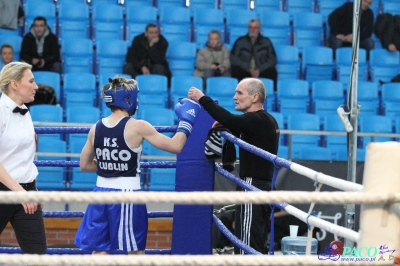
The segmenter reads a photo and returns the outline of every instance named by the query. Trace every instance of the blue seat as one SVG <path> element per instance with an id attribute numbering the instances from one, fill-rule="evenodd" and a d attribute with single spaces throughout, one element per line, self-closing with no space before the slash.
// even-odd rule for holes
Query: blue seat
<path id="1" fill-rule="evenodd" d="M 285 3 L 285 9 L 283 9 L 291 15 L 294 15 L 298 13 L 313 12 L 315 12 L 315 4 L 314 0 L 286 0 Z"/>
<path id="2" fill-rule="evenodd" d="M 389 83 L 387 84 L 383 84 L 382 87 L 382 113 L 386 116 L 392 118 L 393 122 L 393 126 L 396 118 L 400 116 L 400 83 Z"/>
<path id="3" fill-rule="evenodd" d="M 165 6 L 160 11 L 160 19 L 159 17 L 160 25 L 160 31 L 163 36 L 170 42 L 191 41 L 191 24 L 190 20 L 191 16 L 189 9 L 184 7 L 175 7 Z"/>
<path id="4" fill-rule="evenodd" d="M 48 137 L 39 136 L 38 141 L 38 149 L 37 151 L 41 153 L 66 153 L 67 151 L 67 145 L 65 141 L 60 139 Z M 38 160 L 66 160 L 66 156 L 57 156 L 43 155 L 39 155 L 41 156 L 37 156 Z"/>
<path id="5" fill-rule="evenodd" d="M 309 47 L 304 47 L 303 52 L 302 70 L 304 79 L 311 83 L 318 80 L 332 80 L 333 78 L 334 70 L 335 66 L 333 62 L 333 50 L 329 47 L 325 47 L 311 46 Z"/>
<path id="6" fill-rule="evenodd" d="M 89 29 L 90 25 L 89 10 L 89 6 L 83 2 L 79 3 L 67 2 L 58 4 L 58 33 L 60 40 L 72 38 L 89 38 Z"/>
<path id="7" fill-rule="evenodd" d="M 280 129 L 284 129 L 285 128 L 284 121 L 284 117 L 282 113 L 274 112 L 272 112 L 268 111 L 268 113 L 272 115 L 275 119 L 276 120 L 278 125 Z M 282 145 L 286 145 L 285 144 L 286 135 L 280 134 L 279 147 Z M 286 155 L 287 157 L 287 154 Z"/>
<path id="8" fill-rule="evenodd" d="M 298 157 L 296 153 L 295 152 L 295 156 L 291 159 L 306 160 L 311 160 L 328 161 L 332 161 L 334 158 L 334 151 L 331 149 L 327 147 L 315 147 L 311 146 L 309 147 L 303 147 L 299 150 Z"/>
<path id="9" fill-rule="evenodd" d="M 265 78 L 259 78 L 263 83 L 265 87 L 266 91 L 266 95 L 267 97 L 264 103 L 264 109 L 268 111 L 268 112 L 272 112 L 276 111 L 276 97 L 274 91 L 274 85 L 273 80 Z"/>
<path id="10" fill-rule="evenodd" d="M 340 136 L 336 135 L 325 135 L 324 140 L 325 146 L 332 149 L 336 154 L 336 159 L 342 161 L 347 160 L 347 135 Z M 324 131 L 333 132 L 345 132 L 345 129 L 341 120 L 337 114 L 324 115 L 324 126 L 323 124 Z"/>
<path id="11" fill-rule="evenodd" d="M 187 41 L 190 42 L 191 40 L 191 31 L 190 26 L 189 24 L 185 25 L 174 24 L 170 24 L 168 25 L 162 25 L 160 28 L 160 33 L 165 37 L 168 42 L 178 42 L 182 41 L 183 42 Z"/>
<path id="12" fill-rule="evenodd" d="M 0 47 L 4 44 L 8 44 L 12 46 L 13 48 L 14 54 L 14 58 L 12 58 L 16 61 L 19 61 L 20 57 L 21 46 L 22 42 L 22 37 L 20 36 L 9 35 L 3 34 L 0 33 Z"/>
<path id="13" fill-rule="evenodd" d="M 96 123 L 98 120 L 100 116 L 100 112 L 99 108 L 91 106 L 82 106 L 76 107 L 78 106 L 74 106 L 69 108 L 67 106 L 66 111 L 66 122 L 71 123 Z"/>
<path id="14" fill-rule="evenodd" d="M 44 104 L 39 104 L 41 105 L 36 105 L 30 106 L 29 110 L 32 118 L 32 121 L 37 122 L 63 122 L 63 109 L 61 106 Z"/>
<path id="15" fill-rule="evenodd" d="M 360 115 L 379 115 L 380 111 L 379 91 L 378 86 L 376 83 L 364 81 L 360 81 L 359 83 L 358 81 L 358 88 L 357 92 L 358 100 L 359 101 L 361 105 L 360 110 Z"/>
<path id="16" fill-rule="evenodd" d="M 221 3 L 221 8 L 224 12 L 226 14 L 231 10 L 249 10 L 249 1 L 237 0 L 222 0 Z"/>
<path id="17" fill-rule="evenodd" d="M 148 121 L 148 122 L 154 126 L 171 126 L 175 124 L 175 112 L 171 109 L 162 108 L 158 107 L 160 108 L 148 108 L 141 111 L 141 119 Z"/>
<path id="18" fill-rule="evenodd" d="M 295 114 L 289 114 L 287 121 L 287 128 L 290 130 L 319 131 L 320 129 L 320 118 L 318 115 L 305 113 L 299 113 Z M 291 138 L 291 143 L 288 143 L 288 145 L 292 145 L 292 151 L 291 158 L 299 158 L 300 150 L 304 147 L 318 147 L 320 142 L 320 135 L 300 134 L 293 134 Z"/>
<path id="19" fill-rule="evenodd" d="M 124 64 L 128 46 L 126 42 L 122 40 L 114 40 L 111 42 L 108 40 L 97 40 L 96 43 L 96 51 L 95 55 L 96 59 L 96 74 L 111 73 L 118 73 L 122 72 L 122 69 Z"/>
<path id="20" fill-rule="evenodd" d="M 224 20 L 222 11 L 217 9 L 203 8 L 193 10 L 193 18 L 194 40 L 196 43 L 198 49 L 203 48 L 208 40 L 208 35 L 211 30 L 218 30 L 221 35 L 221 42 L 224 42 L 225 30 Z"/>
<path id="21" fill-rule="evenodd" d="M 99 4 L 92 5 L 92 22 L 93 40 L 98 40 L 107 39 L 108 43 L 112 43 L 108 41 L 111 39 L 114 41 L 119 39 L 122 40 L 123 38 L 124 21 L 123 18 L 123 6 L 115 4 L 99 3 Z"/>
<path id="22" fill-rule="evenodd" d="M 91 39 L 85 38 L 64 38 L 61 43 L 61 55 L 64 73 L 71 73 L 75 72 L 84 73 L 93 73 L 93 56 L 94 58 L 93 49 L 93 43 Z"/>
<path id="23" fill-rule="evenodd" d="M 170 42 L 168 48 L 166 57 L 171 71 L 173 76 L 183 76 L 192 75 L 194 69 L 196 57 L 196 44 L 191 42 Z"/>
<path id="24" fill-rule="evenodd" d="M 184 1 L 182 0 L 155 0 L 155 5 L 158 9 L 159 11 L 163 8 L 168 6 L 169 7 L 183 7 L 184 5 Z"/>
<path id="25" fill-rule="evenodd" d="M 288 45 L 274 45 L 275 53 L 276 51 L 277 61 L 278 61 L 276 67 L 278 74 L 278 79 L 296 79 L 300 78 L 300 68 L 299 51 L 297 47 Z"/>
<path id="26" fill-rule="evenodd" d="M 67 109 L 72 106 L 79 105 L 93 106 L 97 99 L 96 78 L 94 74 L 86 73 L 66 73 L 64 76 L 64 105 Z"/>
<path id="27" fill-rule="evenodd" d="M 294 45 L 298 47 L 301 52 L 304 47 L 315 46 L 324 46 L 322 15 L 317 13 L 307 12 L 303 12 L 301 13 L 295 13 L 293 16 L 293 27 L 294 41 Z"/>
<path id="28" fill-rule="evenodd" d="M 348 47 L 340 47 L 336 49 L 336 72 L 337 80 L 343 83 L 346 91 L 347 91 L 350 84 L 351 67 L 352 61 L 353 63 L 352 56 L 352 48 Z M 366 50 L 361 48 L 359 49 L 358 66 L 358 81 L 367 81 L 368 77 L 368 67 L 366 55 Z"/>
<path id="29" fill-rule="evenodd" d="M 46 167 L 41 166 L 37 167 L 38 171 L 38 175 L 36 179 L 36 184 L 38 189 L 41 190 L 49 190 L 47 191 L 56 190 L 64 190 L 67 188 L 66 185 L 65 175 L 64 171 L 64 167 Z"/>
<path id="30" fill-rule="evenodd" d="M 197 10 L 205 8 L 210 9 L 217 9 L 218 7 L 218 2 L 214 0 L 192 0 L 190 1 L 190 5 L 189 8 L 193 11 L 191 12 L 196 12 Z"/>
<path id="31" fill-rule="evenodd" d="M 61 91 L 61 83 L 60 78 L 61 80 L 60 74 L 54 72 L 44 71 L 36 71 L 34 72 L 33 72 L 35 80 L 36 83 L 50 86 L 54 89 L 55 95 L 56 93 L 57 103 L 61 104 L 63 101 L 63 95 Z"/>
<path id="32" fill-rule="evenodd" d="M 25 4 L 24 10 L 25 14 L 25 27 L 24 32 L 29 32 L 29 30 L 35 18 L 39 16 L 45 17 L 48 25 L 52 32 L 52 33 L 57 34 L 56 19 L 56 6 L 54 2 L 50 1 L 46 2 L 38 0 L 35 1 L 31 0 Z"/>
<path id="33" fill-rule="evenodd" d="M 254 4 L 254 10 L 258 11 L 257 12 L 265 10 L 272 10 L 279 11 L 283 11 L 283 1 L 269 0 L 264 0 L 260 1 L 255 1 Z"/>
<path id="34" fill-rule="evenodd" d="M 399 15 L 400 13 L 400 3 L 396 1 L 387 1 L 383 0 L 382 3 L 382 7 L 383 13 L 389 13 L 393 15 Z"/>
<path id="35" fill-rule="evenodd" d="M 385 49 L 374 49 L 370 51 L 370 68 L 371 78 L 372 82 L 378 83 L 380 79 L 381 80 L 386 82 L 390 82 L 393 77 L 397 75 L 399 71 L 400 61 L 400 52 L 391 52 Z"/>
<path id="36" fill-rule="evenodd" d="M 255 11 L 239 9 L 231 9 L 226 12 L 226 23 L 228 38 L 228 42 L 232 47 L 238 37 L 242 36 L 247 34 L 248 30 L 248 24 L 251 19 L 257 18 L 257 14 Z"/>
<path id="37" fill-rule="evenodd" d="M 146 107 L 168 107 L 168 84 L 167 77 L 161 75 L 151 74 L 149 75 L 138 75 L 136 78 L 139 86 L 140 92 L 138 96 L 139 98 L 139 113 L 141 113 L 142 109 Z"/>
<path id="38" fill-rule="evenodd" d="M 284 123 L 287 124 L 287 115 L 295 113 L 309 113 L 309 107 L 310 97 L 308 91 L 308 84 L 305 80 L 289 79 L 285 79 L 283 80 L 278 80 L 277 87 L 277 110 L 284 115 Z"/>
<path id="39" fill-rule="evenodd" d="M 170 91 L 171 97 L 171 106 L 174 107 L 177 102 L 178 98 L 187 98 L 188 90 L 189 88 L 193 86 L 201 90 L 203 90 L 203 80 L 201 77 L 193 76 L 173 76 L 171 79 L 171 87 Z"/>
<path id="40" fill-rule="evenodd" d="M 343 85 L 340 81 L 322 80 L 320 81 L 314 81 L 312 84 L 312 108 L 313 112 L 321 117 L 321 126 L 323 122 L 324 115 L 332 114 L 336 114 L 336 109 L 344 103 L 343 92 Z"/>
<path id="41" fill-rule="evenodd" d="M 71 190 L 86 191 L 92 191 L 93 189 L 96 185 L 97 178 L 97 174 L 94 172 L 83 172 L 78 168 L 73 168 L 72 171 L 70 188 Z"/>
<path id="42" fill-rule="evenodd" d="M 157 8 L 153 6 L 147 5 L 127 5 L 126 8 L 126 29 L 125 27 L 126 36 L 125 38 L 130 46 L 134 37 L 144 32 L 146 27 L 148 23 L 152 23 L 157 24 Z"/>
<path id="43" fill-rule="evenodd" d="M 19 30 L 18 28 L 14 30 L 15 29 L 12 29 L 0 28 L 0 37 L 7 36 L 20 36 Z"/>
<path id="44" fill-rule="evenodd" d="M 279 145 L 278 150 L 277 156 L 281 157 L 282 158 L 287 159 L 289 158 L 288 153 L 288 146 Z"/>
<path id="45" fill-rule="evenodd" d="M 149 186 L 148 190 L 153 191 L 171 191 L 175 190 L 175 185 L 176 169 L 172 168 L 153 168 L 149 170 L 150 179 Z"/>
<path id="46" fill-rule="evenodd" d="M 392 133 L 392 120 L 390 117 L 384 116 L 379 116 L 375 115 L 377 116 L 363 116 L 359 117 L 359 124 L 360 132 L 377 133 Z M 381 142 L 392 141 L 392 138 L 388 137 L 374 137 L 374 142 Z M 364 137 L 366 136 L 362 137 L 363 141 L 362 142 L 362 148 L 365 148 L 367 144 L 371 142 L 373 138 L 369 137 Z"/>
<path id="47" fill-rule="evenodd" d="M 268 37 L 274 45 L 289 45 L 291 42 L 291 35 L 290 20 L 288 12 L 283 12 L 275 10 L 263 10 L 258 12 L 257 12 L 261 25 L 261 30 L 264 36 Z"/>
<path id="48" fill-rule="evenodd" d="M 236 78 L 230 77 L 211 77 L 206 79 L 206 88 L 207 94 L 211 97 L 225 96 L 229 97 L 233 97 L 235 93 L 235 90 L 238 84 L 238 80 Z"/>

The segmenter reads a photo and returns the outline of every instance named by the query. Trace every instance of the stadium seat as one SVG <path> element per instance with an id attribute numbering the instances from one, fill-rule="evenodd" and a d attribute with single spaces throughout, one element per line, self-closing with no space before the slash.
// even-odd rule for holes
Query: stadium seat
<path id="1" fill-rule="evenodd" d="M 25 28 L 23 32 L 28 33 L 32 24 L 33 24 L 34 18 L 39 17 L 37 16 L 42 16 L 46 18 L 47 24 L 51 30 L 53 34 L 57 35 L 56 18 L 56 7 L 55 3 L 50 1 L 46 2 L 38 0 L 30 0 L 30 1 L 26 3 L 24 8 L 25 16 Z"/>
<path id="2" fill-rule="evenodd" d="M 211 77 L 206 79 L 206 88 L 207 94 L 211 97 L 225 96 L 232 97 L 234 96 L 236 87 L 238 85 L 238 81 L 236 78 L 230 77 Z"/>
<path id="3" fill-rule="evenodd" d="M 176 169 L 172 168 L 153 168 L 149 170 L 149 172 L 150 180 L 148 190 L 153 191 L 171 191 L 175 190 L 175 185 Z"/>
<path id="4" fill-rule="evenodd" d="M 38 171 L 38 175 L 36 179 L 36 184 L 38 189 L 41 190 L 47 191 L 58 190 L 64 190 L 67 188 L 66 183 L 65 176 L 64 167 L 46 167 L 41 166 L 37 167 Z"/>
<path id="5" fill-rule="evenodd" d="M 336 155 L 336 160 L 345 161 L 347 160 L 347 136 L 345 135 L 342 136 L 338 135 L 324 135 L 324 142 L 326 147 L 331 148 Z M 331 132 L 345 132 L 345 129 L 341 120 L 337 114 L 324 115 L 324 123 L 323 127 L 324 131 Z"/>
<path id="6" fill-rule="evenodd" d="M 94 172 L 84 172 L 82 171 L 78 168 L 72 168 L 70 190 L 87 191 L 92 191 L 96 185 L 97 178 L 97 174 Z"/>
<path id="7" fill-rule="evenodd" d="M 385 49 L 374 49 L 370 51 L 370 68 L 371 78 L 372 82 L 379 83 L 379 79 L 385 82 L 390 82 L 393 77 L 399 73 L 400 65 L 400 51 L 395 52 L 391 52 Z"/>
<path id="8" fill-rule="evenodd" d="M 69 108 L 76 105 L 81 106 L 83 105 L 88 106 L 93 106 L 96 102 L 97 97 L 96 82 L 96 78 L 94 74 L 88 73 L 66 73 L 64 76 L 64 107 Z"/>
<path id="9" fill-rule="evenodd" d="M 309 113 L 309 105 L 310 99 L 308 91 L 308 84 L 305 80 L 289 79 L 284 79 L 282 80 L 278 80 L 277 87 L 277 110 L 284 115 L 284 124 L 287 125 L 287 117 L 289 114 L 300 113 Z"/>
<path id="10" fill-rule="evenodd" d="M 315 12 L 315 1 L 313 0 L 286 0 L 285 3 L 285 9 L 283 9 L 291 15 L 294 15 L 298 13 L 310 12 Z"/>
<path id="11" fill-rule="evenodd" d="M 382 13 L 389 13 L 393 15 L 400 15 L 400 3 L 397 1 L 388 1 L 383 0 L 382 3 Z"/>
<path id="12" fill-rule="evenodd" d="M 21 46 L 22 42 L 22 37 L 20 36 L 9 35 L 3 34 L 0 33 L 0 47 L 4 44 L 8 44 L 12 46 L 13 47 L 14 55 L 13 59 L 16 61 L 19 61 L 20 57 Z"/>
<path id="13" fill-rule="evenodd" d="M 348 0 L 318 0 L 316 9 L 318 13 L 320 13 L 323 17 L 323 21 L 326 22 L 328 17 L 335 9 L 344 4 Z"/>
<path id="14" fill-rule="evenodd" d="M 57 101 L 57 103 L 62 103 L 63 101 L 63 97 L 60 86 L 60 74 L 54 72 L 44 71 L 37 71 L 33 72 L 36 84 L 40 84 L 47 85 L 53 88 L 56 95 Z"/>
<path id="15" fill-rule="evenodd" d="M 269 112 L 275 112 L 276 110 L 276 96 L 274 92 L 274 87 L 273 80 L 265 78 L 259 78 L 263 83 L 265 87 L 266 91 L 266 94 L 267 98 L 264 103 L 264 109 L 268 111 Z"/>
<path id="16" fill-rule="evenodd" d="M 308 46 L 310 47 L 304 47 L 303 51 L 302 68 L 303 75 L 304 79 L 311 83 L 318 80 L 333 80 L 334 68 L 335 66 L 333 62 L 333 52 L 332 48 L 328 47 Z"/>
<path id="17" fill-rule="evenodd" d="M 136 78 L 140 89 L 139 98 L 139 114 L 144 108 L 155 107 L 164 107 L 164 108 L 168 107 L 168 84 L 167 77 L 161 75 L 152 74 L 148 75 L 138 75 Z"/>
<path id="18" fill-rule="evenodd" d="M 38 147 L 37 151 L 41 153 L 64 153 L 64 155 L 67 151 L 67 145 L 65 141 L 60 139 L 48 137 L 39 136 L 38 141 Z M 66 156 L 55 156 L 45 155 L 41 155 L 36 158 L 39 160 L 66 160 Z"/>
<path id="19" fill-rule="evenodd" d="M 91 39 L 85 38 L 64 38 L 61 43 L 61 54 L 63 69 L 63 73 L 71 73 L 75 72 L 84 73 L 93 73 L 93 43 Z"/>
<path id="20" fill-rule="evenodd" d="M 155 0 L 155 5 L 158 9 L 158 11 L 162 10 L 163 8 L 167 6 L 170 7 L 183 7 L 184 5 L 184 1 L 182 0 Z"/>
<path id="21" fill-rule="evenodd" d="M 0 28 L 0 37 L 3 38 L 3 36 L 20 36 L 21 38 L 18 27 L 16 30 L 12 29 Z"/>
<path id="22" fill-rule="evenodd" d="M 218 1 L 212 0 L 191 0 L 189 8 L 190 8 L 192 12 L 196 12 L 197 10 L 205 8 L 209 9 L 213 9 L 217 10 L 218 8 Z"/>
<path id="23" fill-rule="evenodd" d="M 29 111 L 34 122 L 63 122 L 63 109 L 61 106 L 45 104 L 38 104 L 40 105 L 36 105 L 30 106 Z"/>
<path id="24" fill-rule="evenodd" d="M 95 123 L 98 121 L 100 113 L 99 109 L 97 107 L 89 106 L 82 106 L 76 107 L 78 106 L 74 106 L 69 108 L 67 106 L 66 111 L 66 122 L 71 123 Z"/>
<path id="25" fill-rule="evenodd" d="M 257 18 L 257 13 L 254 11 L 238 9 L 231 9 L 233 10 L 228 10 L 226 14 L 226 21 L 227 33 L 229 37 L 228 42 L 231 46 L 233 46 L 237 38 L 241 36 L 246 35 L 248 32 L 248 24 L 251 19 L 256 18 Z"/>
<path id="26" fill-rule="evenodd" d="M 336 72 L 337 80 L 343 83 L 346 91 L 347 91 L 350 84 L 351 66 L 352 62 L 353 62 L 352 58 L 352 54 L 353 50 L 349 47 L 340 47 L 336 49 Z M 368 77 L 368 67 L 366 53 L 366 49 L 359 48 L 358 65 L 358 80 L 359 82 L 363 81 L 367 81 Z"/>
<path id="27" fill-rule="evenodd" d="M 58 34 L 60 40 L 72 38 L 90 38 L 90 33 L 89 29 L 90 25 L 89 10 L 89 6 L 83 2 L 79 3 L 69 2 L 63 2 L 58 5 Z"/>
<path id="28" fill-rule="evenodd" d="M 321 126 L 323 123 L 324 115 L 335 114 L 338 107 L 344 104 L 343 91 L 343 85 L 340 81 L 324 80 L 314 81 L 312 84 L 312 111 L 321 117 Z"/>
<path id="29" fill-rule="evenodd" d="M 104 39 L 109 43 L 111 42 L 108 40 L 123 40 L 123 30 L 124 26 L 123 13 L 123 8 L 121 5 L 104 3 L 92 4 L 92 22 L 93 40 L 97 41 Z M 112 14 L 112 16 L 109 15 Z"/>
<path id="30" fill-rule="evenodd" d="M 358 115 L 379 115 L 380 111 L 379 91 L 378 86 L 376 83 L 364 81 L 359 81 L 358 84 L 357 96 L 361 106 L 360 109 L 360 114 Z"/>
<path id="31" fill-rule="evenodd" d="M 299 48 L 300 52 L 302 52 L 303 48 L 313 46 L 324 46 L 322 15 L 317 13 L 307 12 L 301 13 L 295 13 L 293 16 L 293 23 L 294 45 Z"/>
<path id="32" fill-rule="evenodd" d="M 249 1 L 237 0 L 221 0 L 221 8 L 224 12 L 226 14 L 231 10 L 249 10 Z"/>
<path id="33" fill-rule="evenodd" d="M 393 126 L 396 118 L 400 116 L 400 83 L 389 83 L 387 84 L 383 84 L 382 87 L 382 112 L 385 116 L 390 117 L 393 121 Z"/>
<path id="34" fill-rule="evenodd" d="M 384 116 L 379 116 L 375 115 L 377 116 L 363 116 L 359 117 L 359 124 L 360 132 L 377 133 L 392 133 L 392 120 L 390 117 Z M 373 137 L 375 143 L 376 142 L 381 142 L 392 141 L 392 138 L 388 137 Z M 368 137 L 364 136 L 362 141 L 362 148 L 365 148 L 367 144 L 371 142 L 372 141 L 372 137 Z"/>
<path id="35" fill-rule="evenodd" d="M 141 111 L 141 119 L 148 121 L 148 122 L 154 126 L 170 126 L 175 124 L 175 112 L 171 109 L 162 108 L 158 107 L 160 108 L 147 108 Z"/>
<path id="36" fill-rule="evenodd" d="M 130 46 L 135 36 L 143 33 L 148 23 L 152 23 L 157 24 L 157 11 L 156 7 L 148 5 L 126 5 L 126 40 Z"/>
<path id="37" fill-rule="evenodd" d="M 285 128 L 284 125 L 284 119 L 283 114 L 276 112 L 272 112 L 268 111 L 268 113 L 272 115 L 275 119 L 276 120 L 278 125 L 281 130 Z M 284 145 L 285 145 L 285 141 L 286 135 L 285 138 L 283 134 L 280 134 L 279 146 Z"/>
<path id="38" fill-rule="evenodd" d="M 334 158 L 334 151 L 331 149 L 327 147 L 315 147 L 312 146 L 308 147 L 302 147 L 299 151 L 298 156 L 291 157 L 293 158 L 291 159 L 306 160 L 311 160 L 328 161 L 332 161 Z M 297 155 L 296 152 L 295 155 Z"/>
<path id="39" fill-rule="evenodd" d="M 257 13 L 261 24 L 261 28 L 262 34 L 270 39 L 274 45 L 274 46 L 279 45 L 291 45 L 291 35 L 290 20 L 288 12 L 284 12 L 273 10 L 263 10 L 258 12 Z"/>
<path id="40" fill-rule="evenodd" d="M 217 9 L 206 8 L 197 9 L 193 10 L 193 18 L 194 40 L 196 43 L 198 49 L 203 48 L 208 40 L 208 35 L 211 30 L 218 30 L 221 35 L 221 41 L 224 42 L 225 30 L 224 20 L 222 11 Z"/>
<path id="41" fill-rule="evenodd" d="M 191 17 L 190 10 L 184 7 L 175 7 L 165 6 L 160 11 L 160 16 L 159 20 L 160 24 L 160 31 L 163 36 L 170 42 L 180 41 L 184 42 L 187 41 L 191 41 L 191 20 L 190 22 Z"/>
<path id="42" fill-rule="evenodd" d="M 172 73 L 172 76 L 182 76 L 192 75 L 194 70 L 196 57 L 196 44 L 191 42 L 170 42 L 168 48 L 166 57 L 169 64 L 170 69 Z"/>
<path id="43" fill-rule="evenodd" d="M 276 67 L 278 74 L 278 79 L 299 79 L 301 74 L 300 69 L 301 64 L 299 58 L 299 51 L 297 47 L 288 45 L 274 45 L 275 53 L 276 51 L 277 61 L 278 61 Z"/>
<path id="44" fill-rule="evenodd" d="M 162 25 L 160 28 L 160 33 L 165 37 L 168 42 L 183 42 L 187 41 L 190 42 L 191 40 L 191 32 L 190 25 L 168 24 L 170 25 Z"/>
<path id="45" fill-rule="evenodd" d="M 266 10 L 283 11 L 283 5 L 282 7 L 283 1 L 269 0 L 263 0 L 261 1 L 254 1 L 254 10 L 258 12 L 261 11 Z"/>
<path id="46" fill-rule="evenodd" d="M 193 76 L 173 76 L 171 79 L 171 88 L 170 92 L 171 96 L 171 106 L 174 107 L 177 102 L 178 98 L 187 98 L 188 90 L 189 88 L 193 86 L 201 90 L 203 90 L 203 80 L 201 77 Z"/>
<path id="47" fill-rule="evenodd" d="M 99 75 L 105 73 L 120 73 L 122 70 L 125 62 L 125 58 L 127 53 L 127 43 L 122 40 L 113 40 L 111 43 L 110 40 L 97 40 L 96 43 L 96 51 L 95 55 L 96 59 L 96 69 L 95 73 Z"/>
<path id="48" fill-rule="evenodd" d="M 287 124 L 287 128 L 290 130 L 319 131 L 320 129 L 320 117 L 314 114 L 300 113 L 292 114 L 288 115 Z M 292 151 L 291 158 L 299 158 L 300 154 L 300 150 L 304 147 L 318 147 L 320 142 L 320 135 L 302 134 L 292 134 L 291 139 L 291 143 L 287 144 L 292 146 Z"/>

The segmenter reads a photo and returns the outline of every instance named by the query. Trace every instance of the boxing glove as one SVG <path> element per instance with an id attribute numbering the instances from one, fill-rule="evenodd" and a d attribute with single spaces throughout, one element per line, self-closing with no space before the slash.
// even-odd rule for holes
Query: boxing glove
<path id="1" fill-rule="evenodd" d="M 175 106 L 175 112 L 179 119 L 178 127 L 177 132 L 182 132 L 186 134 L 188 138 L 192 130 L 192 126 L 195 122 L 198 116 L 201 109 L 201 106 L 196 102 L 192 100 L 185 98 L 183 98 L 178 100 L 178 102 Z"/>

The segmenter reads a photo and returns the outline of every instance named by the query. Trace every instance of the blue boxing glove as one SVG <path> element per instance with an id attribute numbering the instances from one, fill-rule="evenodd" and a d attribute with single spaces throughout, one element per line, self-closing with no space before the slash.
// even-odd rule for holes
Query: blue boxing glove
<path id="1" fill-rule="evenodd" d="M 185 98 L 181 98 L 175 106 L 175 112 L 179 119 L 179 122 L 177 132 L 181 132 L 185 133 L 188 138 L 192 130 L 192 126 L 195 122 L 198 116 L 201 109 L 201 106 L 196 102 L 192 100 Z"/>

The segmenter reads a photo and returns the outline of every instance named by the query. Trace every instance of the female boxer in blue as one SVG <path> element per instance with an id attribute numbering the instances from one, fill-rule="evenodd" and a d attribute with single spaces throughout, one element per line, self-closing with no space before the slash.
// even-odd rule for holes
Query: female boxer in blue
<path id="1" fill-rule="evenodd" d="M 142 150 L 142 143 L 144 139 L 157 148 L 173 153 L 179 153 L 185 144 L 201 108 L 199 104 L 187 99 L 180 100 L 175 107 L 175 111 L 179 119 L 178 129 L 175 135 L 171 138 L 160 133 L 148 122 L 131 118 L 137 108 L 139 88 L 137 82 L 133 79 L 120 78 L 116 77 L 103 87 L 102 94 L 106 104 L 113 111 L 110 116 L 100 119 L 96 124 L 92 126 L 88 134 L 88 138 L 80 157 L 80 167 L 82 171 L 95 171 L 98 176 L 94 192 L 123 191 L 140 191 L 140 158 Z M 147 209 L 144 204 L 122 203 L 118 204 L 89 204 L 76 235 L 75 244 L 84 250 L 88 250 L 95 254 L 106 254 L 112 251 L 120 251 L 131 254 L 144 254 L 146 244 L 148 225 Z"/>

